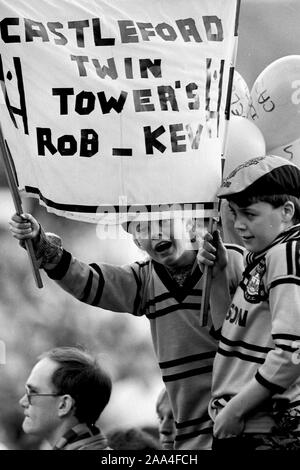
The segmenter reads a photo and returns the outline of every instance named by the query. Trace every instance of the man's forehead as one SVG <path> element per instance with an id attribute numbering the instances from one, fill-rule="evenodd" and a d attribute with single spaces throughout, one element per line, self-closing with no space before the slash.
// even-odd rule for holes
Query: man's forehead
<path id="1" fill-rule="evenodd" d="M 28 378 L 26 383 L 29 388 L 41 388 L 48 387 L 52 384 L 51 379 L 54 372 L 57 368 L 58 364 L 48 358 L 42 358 L 39 362 L 35 364 Z"/>

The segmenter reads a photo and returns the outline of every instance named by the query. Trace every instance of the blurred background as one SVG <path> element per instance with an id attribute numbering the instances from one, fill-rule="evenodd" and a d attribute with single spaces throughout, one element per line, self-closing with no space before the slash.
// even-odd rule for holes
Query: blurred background
<path id="1" fill-rule="evenodd" d="M 23 414 L 18 402 L 24 391 L 24 383 L 38 355 L 50 348 L 63 345 L 83 345 L 107 364 L 113 375 L 114 387 L 111 401 L 99 422 L 105 433 L 117 427 L 142 426 L 156 426 L 155 401 L 163 385 L 155 358 L 151 342 L 148 321 L 144 318 L 136 318 L 129 315 L 108 312 L 82 304 L 65 293 L 43 274 L 44 288 L 39 290 L 35 286 L 26 253 L 11 236 L 8 227 L 8 221 L 14 210 L 2 167 L 0 162 L 0 378 L 0 441 L 10 449 L 38 449 L 39 442 L 24 435 L 21 429 Z M 258 75 L 272 62 L 279 58 L 293 54 L 300 54 L 300 9 L 299 0 L 242 0 L 239 31 L 239 43 L 236 70 L 241 74 L 250 90 Z M 29 211 L 40 221 L 46 230 L 57 233 L 62 237 L 65 247 L 81 260 L 88 262 L 104 261 L 114 264 L 123 264 L 144 258 L 124 231 L 120 240 L 99 240 L 95 225 L 72 221 L 50 214 L 33 199 L 24 199 L 24 211 Z"/>
<path id="2" fill-rule="evenodd" d="M 156 426 L 155 400 L 163 385 L 156 363 L 146 319 L 118 313 L 110 312 L 83 304 L 74 299 L 58 287 L 42 273 L 44 286 L 41 290 L 35 286 L 26 253 L 11 236 L 8 230 L 8 221 L 14 210 L 3 178 L 1 178 L 0 203 L 0 247 L 1 252 L 0 275 L 0 339 L 5 345 L 5 364 L 0 364 L 0 441 L 11 449 L 35 448 L 39 443 L 34 439 L 26 437 L 21 430 L 23 412 L 18 402 L 24 391 L 24 385 L 37 356 L 42 352 L 55 346 L 70 345 L 80 345 L 85 347 L 102 361 L 112 373 L 114 385 L 111 401 L 101 417 L 100 426 L 107 432 L 115 428 L 137 426 Z M 99 240 L 96 235 L 96 225 L 71 221 L 48 213 L 33 200 L 24 200 L 23 209 L 33 214 L 47 230 L 61 235 L 64 242 L 64 246 L 80 259 L 87 262 L 105 261 L 114 264 L 124 264 L 144 257 L 128 238 L 119 240 Z"/>

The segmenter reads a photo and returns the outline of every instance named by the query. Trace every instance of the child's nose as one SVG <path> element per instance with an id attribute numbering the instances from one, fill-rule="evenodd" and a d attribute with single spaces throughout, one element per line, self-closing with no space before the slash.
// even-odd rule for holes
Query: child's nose
<path id="1" fill-rule="evenodd" d="M 240 218 L 237 217 L 234 222 L 234 229 L 239 230 L 245 230 L 246 226 L 244 221 Z"/>
<path id="2" fill-rule="evenodd" d="M 172 433 L 173 428 L 172 421 L 168 418 L 164 418 L 161 425 L 161 429 L 160 430 L 161 434 L 167 435 L 171 435 Z"/>
<path id="3" fill-rule="evenodd" d="M 161 230 L 161 224 L 157 221 L 155 221 L 155 222 L 151 224 L 150 229 L 150 233 L 151 239 L 158 239 L 161 235 L 162 231 Z"/>

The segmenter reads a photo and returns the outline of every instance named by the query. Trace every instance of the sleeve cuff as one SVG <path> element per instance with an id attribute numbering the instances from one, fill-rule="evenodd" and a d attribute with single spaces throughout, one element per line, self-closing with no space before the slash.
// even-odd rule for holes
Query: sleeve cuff
<path id="1" fill-rule="evenodd" d="M 279 393 L 283 393 L 285 390 L 286 389 L 282 387 L 271 382 L 270 382 L 263 377 L 262 376 L 259 372 L 258 370 L 254 378 L 258 381 L 256 382 L 260 383 L 263 386 L 268 389 L 273 393 L 271 394 Z"/>
<path id="2" fill-rule="evenodd" d="M 46 269 L 45 267 L 45 272 L 47 273 L 48 277 L 54 280 L 60 280 L 64 277 L 68 270 L 71 262 L 72 256 L 69 252 L 63 249 L 63 252 L 60 260 L 58 264 L 52 269 Z"/>

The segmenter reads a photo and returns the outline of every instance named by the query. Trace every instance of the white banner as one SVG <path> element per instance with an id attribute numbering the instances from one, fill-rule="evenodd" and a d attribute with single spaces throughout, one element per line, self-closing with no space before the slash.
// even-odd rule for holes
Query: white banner
<path id="1" fill-rule="evenodd" d="M 48 210 L 67 217 L 93 222 L 101 220 L 116 222 L 140 212 L 163 212 L 171 205 L 184 204 L 186 208 L 196 210 L 201 218 L 212 207 L 221 178 L 221 156 L 225 125 L 225 115 L 230 72 L 234 60 L 237 37 L 238 0 L 98 0 L 0 0 L 0 77 L 2 88 L 1 123 L 7 145 L 15 166 L 19 189 L 28 195 L 38 197 Z"/>

